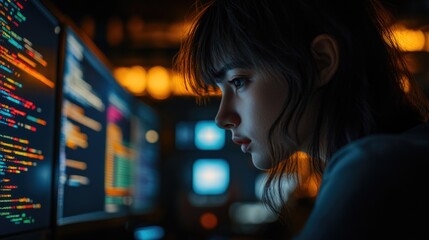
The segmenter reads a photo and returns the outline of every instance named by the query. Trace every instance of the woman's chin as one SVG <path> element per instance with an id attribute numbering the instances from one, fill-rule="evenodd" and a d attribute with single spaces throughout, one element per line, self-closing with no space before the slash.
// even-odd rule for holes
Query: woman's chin
<path id="1" fill-rule="evenodd" d="M 252 162 L 255 167 L 256 168 L 260 170 L 268 170 L 273 167 L 271 161 L 267 158 L 255 153 L 252 153 Z"/>

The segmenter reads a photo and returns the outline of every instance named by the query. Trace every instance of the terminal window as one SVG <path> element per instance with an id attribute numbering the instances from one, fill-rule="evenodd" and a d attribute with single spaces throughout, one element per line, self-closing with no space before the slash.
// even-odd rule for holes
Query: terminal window
<path id="1" fill-rule="evenodd" d="M 55 143 L 54 131 L 55 127 L 55 103 L 57 70 L 59 38 L 60 27 L 58 22 L 42 4 L 35 0 L 29 1 L 0 1 L 0 17 L 2 25 L 0 39 L 0 176 L 0 236 L 36 229 L 46 228 L 50 225 L 51 208 L 53 161 L 53 147 Z"/>

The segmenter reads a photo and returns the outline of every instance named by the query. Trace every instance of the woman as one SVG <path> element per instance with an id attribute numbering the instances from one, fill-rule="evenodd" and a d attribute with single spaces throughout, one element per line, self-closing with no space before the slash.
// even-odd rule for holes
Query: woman
<path id="1" fill-rule="evenodd" d="M 254 167 L 270 172 L 265 191 L 265 202 L 275 211 L 280 211 L 275 200 L 282 196 L 282 190 L 272 191 L 283 177 L 294 177 L 299 186 L 303 185 L 296 157 L 298 152 L 306 153 L 309 157 L 310 174 L 322 181 L 314 207 L 302 230 L 294 238 L 299 239 L 366 239 L 375 237 L 406 236 L 425 233 L 423 224 L 414 218 L 422 215 L 421 210 L 428 210 L 428 201 L 424 200 L 421 194 L 428 181 L 424 175 L 428 166 L 429 148 L 428 101 L 406 69 L 405 64 L 390 35 L 388 16 L 378 1 L 364 0 L 345 1 L 341 0 L 214 0 L 202 5 L 175 61 L 177 69 L 185 77 L 187 85 L 203 99 L 212 90 L 220 89 L 223 95 L 215 121 L 220 127 L 231 131 L 233 141 L 241 146 L 242 152 L 251 154 Z"/>

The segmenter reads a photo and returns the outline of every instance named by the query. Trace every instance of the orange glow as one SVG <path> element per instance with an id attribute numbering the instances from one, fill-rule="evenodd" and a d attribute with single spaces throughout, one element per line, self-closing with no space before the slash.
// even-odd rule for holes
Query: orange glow
<path id="1" fill-rule="evenodd" d="M 125 88 L 131 93 L 136 96 L 142 96 L 148 94 L 153 98 L 160 100 L 166 99 L 172 95 L 179 96 L 195 96 L 197 95 L 190 90 L 186 89 L 184 79 L 178 74 L 173 72 L 173 71 L 162 66 L 155 66 L 147 70 L 141 66 L 135 66 L 131 67 L 118 67 L 113 70 L 113 74 L 118 83 Z M 208 91 L 208 96 L 221 96 L 221 90 L 213 88 Z"/>
<path id="2" fill-rule="evenodd" d="M 187 90 L 185 85 L 184 80 L 180 75 L 175 73 L 172 78 L 172 90 L 174 95 L 184 96 L 191 95 L 196 95 L 191 92 L 192 91 Z"/>
<path id="3" fill-rule="evenodd" d="M 127 67 L 118 67 L 114 69 L 113 74 L 115 78 L 121 86 L 126 87 L 127 87 L 128 84 L 127 79 L 127 75 L 129 71 Z"/>
<path id="4" fill-rule="evenodd" d="M 123 67 L 119 67 L 114 70 L 114 75 L 117 80 L 119 84 L 128 89 L 132 94 L 137 95 L 143 95 L 144 92 L 146 88 L 146 71 L 143 67 L 139 66 L 134 66 L 130 68 Z"/>
<path id="5" fill-rule="evenodd" d="M 405 51 L 420 51 L 424 50 L 425 42 L 425 37 L 424 33 L 420 30 L 408 29 L 406 27 L 399 25 L 397 25 L 392 28 L 393 32 L 393 37 L 400 49 L 400 50 Z"/>
<path id="6" fill-rule="evenodd" d="M 218 219 L 216 215 L 210 212 L 205 212 L 207 213 L 202 214 L 200 218 L 200 223 L 202 227 L 208 230 L 213 229 L 217 226 L 218 222 Z"/>
<path id="7" fill-rule="evenodd" d="M 106 195 L 111 196 L 125 196 L 130 194 L 130 190 L 126 188 L 110 187 L 106 187 L 105 191 Z"/>
<path id="8" fill-rule="evenodd" d="M 171 85 L 170 80 L 169 73 L 166 68 L 165 68 L 161 66 L 154 66 L 148 70 L 147 77 L 147 90 L 150 95 L 154 98 L 160 100 L 161 100 L 165 99 L 169 97 L 171 92 Z"/>
<path id="9" fill-rule="evenodd" d="M 404 92 L 407 93 L 410 91 L 410 85 L 409 80 L 406 76 L 402 76 L 401 81 L 401 87 Z"/>
<path id="10" fill-rule="evenodd" d="M 143 67 L 139 66 L 134 66 L 130 68 L 130 71 L 127 78 L 128 88 L 130 91 L 136 95 L 142 95 L 146 87 L 146 71 Z"/>
<path id="11" fill-rule="evenodd" d="M 310 163 L 309 155 L 304 152 L 299 151 L 295 153 L 297 157 L 298 163 L 298 171 L 299 177 L 301 180 L 301 184 L 300 189 L 297 189 L 297 192 L 294 193 L 300 196 L 313 197 L 317 195 L 319 189 L 320 183 L 318 179 L 315 174 L 311 173 L 310 168 L 311 168 Z"/>

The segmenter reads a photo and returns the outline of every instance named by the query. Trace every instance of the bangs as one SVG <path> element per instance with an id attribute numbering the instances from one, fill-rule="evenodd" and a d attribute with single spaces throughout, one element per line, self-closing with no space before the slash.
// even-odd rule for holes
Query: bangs
<path id="1" fill-rule="evenodd" d="M 184 78 L 187 89 L 200 96 L 206 96 L 218 89 L 217 85 L 218 81 L 218 72 L 221 67 L 234 63 L 238 63 L 246 67 L 252 67 L 256 64 L 251 59 L 257 59 L 251 51 L 251 42 L 246 34 L 242 23 L 239 22 L 234 13 L 229 12 L 225 7 L 213 5 L 209 9 L 207 4 L 203 9 L 196 17 L 195 23 L 191 28 L 186 38 L 182 43 L 181 50 L 177 58 L 175 59 L 178 72 L 182 73 Z"/>

